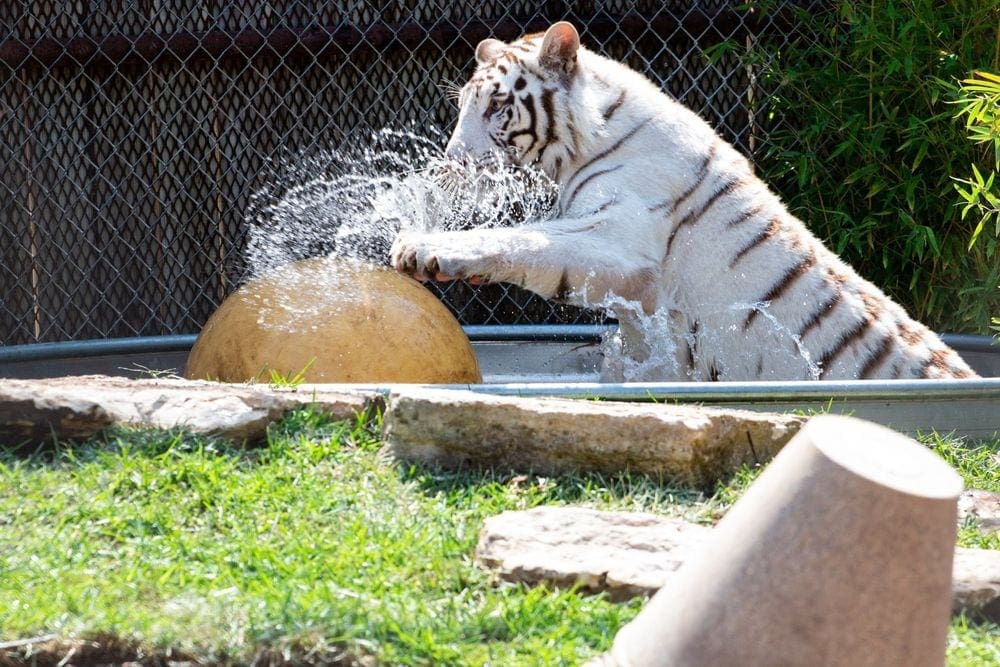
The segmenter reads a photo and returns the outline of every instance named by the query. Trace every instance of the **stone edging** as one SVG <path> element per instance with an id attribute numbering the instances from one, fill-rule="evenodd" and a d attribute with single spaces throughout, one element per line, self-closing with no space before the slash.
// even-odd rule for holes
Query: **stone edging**
<path id="1" fill-rule="evenodd" d="M 476 551 L 476 563 L 495 571 L 501 580 L 532 585 L 576 586 L 585 592 L 608 594 L 613 601 L 651 595 L 670 582 L 670 577 L 691 553 L 695 553 L 706 541 L 713 529 L 686 521 L 640 512 L 611 512 L 575 507 L 543 506 L 524 511 L 509 511 L 485 520 Z M 952 610 L 954 615 L 963 614 L 1000 623 L 1000 551 L 958 547 L 955 552 L 952 582 Z"/>

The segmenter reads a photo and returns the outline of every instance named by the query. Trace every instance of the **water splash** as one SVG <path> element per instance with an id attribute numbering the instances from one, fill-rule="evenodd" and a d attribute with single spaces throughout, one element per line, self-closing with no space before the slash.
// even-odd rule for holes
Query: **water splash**
<path id="1" fill-rule="evenodd" d="M 249 232 L 245 257 L 246 278 L 254 278 L 293 261 L 311 257 L 329 257 L 386 264 L 391 244 L 401 229 L 429 231 L 507 226 L 554 216 L 559 187 L 538 170 L 510 165 L 499 154 L 474 163 L 447 160 L 442 151 L 447 138 L 438 130 L 419 132 L 388 128 L 375 132 L 366 140 L 306 156 L 289 157 L 276 165 L 263 187 L 251 198 L 247 218 Z M 667 305 L 648 315 L 639 304 L 613 295 L 589 307 L 603 310 L 620 321 L 620 331 L 606 337 L 601 346 L 605 361 L 602 377 L 611 380 L 710 380 L 704 363 L 681 367 L 680 353 L 692 348 L 715 354 L 725 377 L 727 369 L 746 362 L 746 350 L 733 349 L 734 331 L 699 331 L 695 337 L 677 310 Z M 292 292 L 312 294 L 312 306 L 278 300 L 260 304 L 262 324 L 294 331 L 311 316 L 334 307 L 327 297 L 350 291 L 350 285 L 339 284 L 336 271 L 309 271 L 304 285 L 290 285 Z M 798 337 L 768 312 L 768 304 L 730 304 L 726 310 L 733 321 L 754 308 L 771 326 L 779 348 L 787 347 L 791 362 L 797 349 L 798 363 L 805 362 L 810 377 L 819 378 L 820 370 Z"/>
<path id="2" fill-rule="evenodd" d="M 674 322 L 669 308 L 661 308 L 650 314 L 646 313 L 639 302 L 625 299 L 614 294 L 609 294 L 600 303 L 594 305 L 619 321 L 619 328 L 604 335 L 600 344 L 604 361 L 601 371 L 602 381 L 649 381 L 683 379 L 678 357 L 678 344 L 683 342 L 684 334 Z"/>
<path id="3" fill-rule="evenodd" d="M 789 360 L 796 362 L 805 362 L 808 379 L 819 380 L 823 369 L 812 357 L 811 353 L 804 345 L 800 336 L 790 328 L 779 321 L 769 310 L 770 302 L 758 302 L 750 304 L 743 304 L 739 303 L 730 305 L 729 310 L 745 313 L 754 310 L 771 324 L 771 330 L 769 334 L 778 344 L 774 350 L 788 349 Z M 792 342 L 795 349 L 795 353 L 781 343 Z M 781 380 L 787 376 L 782 374 Z"/>
<path id="4" fill-rule="evenodd" d="M 392 242 L 401 229 L 428 231 L 502 226 L 545 219 L 552 214 L 559 188 L 538 169 L 509 165 L 499 153 L 474 163 L 446 159 L 443 154 L 444 134 L 434 130 L 423 133 L 385 127 L 364 140 L 306 156 L 293 156 L 278 163 L 262 188 L 252 196 L 246 218 L 249 230 L 245 256 L 247 277 L 254 277 L 301 258 L 332 255 L 386 264 Z"/>
<path id="5" fill-rule="evenodd" d="M 662 381 L 679 380 L 703 382 L 712 380 L 712 366 L 722 380 L 743 379 L 759 379 L 750 367 L 751 357 L 746 345 L 735 346 L 733 341 L 743 339 L 744 335 L 738 324 L 731 324 L 728 331 L 705 329 L 693 333 L 677 306 L 665 305 L 648 315 L 640 304 L 611 294 L 593 306 L 601 308 L 619 320 L 619 329 L 605 335 L 601 345 L 604 363 L 600 373 L 604 381 Z M 802 342 L 800 337 L 771 313 L 767 302 L 753 303 L 735 303 L 716 313 L 702 313 L 706 316 L 721 314 L 731 321 L 741 320 L 749 311 L 757 311 L 771 326 L 764 339 L 755 339 L 754 348 L 765 344 L 772 355 L 785 355 L 789 366 L 803 363 L 804 377 L 819 379 L 822 369 Z M 780 372 L 771 367 L 770 373 L 780 380 L 788 377 L 787 368 Z M 692 356 L 693 365 L 688 368 L 688 353 Z"/>

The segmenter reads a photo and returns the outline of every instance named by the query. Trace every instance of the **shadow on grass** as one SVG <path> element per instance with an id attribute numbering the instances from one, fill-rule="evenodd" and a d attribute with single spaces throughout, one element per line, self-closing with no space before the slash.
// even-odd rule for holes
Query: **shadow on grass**
<path id="1" fill-rule="evenodd" d="M 481 469 L 450 470 L 422 464 L 398 463 L 397 468 L 401 481 L 414 484 L 427 496 L 444 498 L 452 505 L 482 508 L 484 501 L 493 500 L 493 510 L 526 509 L 544 504 L 605 506 L 652 509 L 669 506 L 673 507 L 692 508 L 702 505 L 711 499 L 704 491 L 669 480 L 626 471 L 613 474 L 580 472 L 546 475 L 530 472 L 487 468 Z"/>
<path id="2" fill-rule="evenodd" d="M 146 458 L 195 453 L 238 459 L 249 464 L 263 462 L 287 452 L 303 441 L 335 443 L 337 450 L 378 446 L 376 427 L 370 415 L 359 415 L 355 421 L 337 420 L 310 405 L 289 410 L 279 421 L 269 425 L 264 441 L 250 443 L 202 434 L 195 434 L 182 428 L 164 429 L 115 425 L 86 440 L 62 440 L 53 437 L 47 440 L 0 446 L 0 465 L 17 465 L 33 468 L 89 463 L 108 456 L 123 455 Z"/>
<path id="3" fill-rule="evenodd" d="M 38 443 L 24 443 L 16 446 L 0 448 L 0 465 L 18 465 L 29 468 L 54 467 L 92 462 L 111 455 L 127 454 L 153 458 L 172 452 L 207 452 L 222 455 L 239 455 L 243 449 L 222 439 L 195 435 L 181 429 L 143 429 L 116 426 L 109 428 L 91 439 L 79 441 L 55 439 Z"/>

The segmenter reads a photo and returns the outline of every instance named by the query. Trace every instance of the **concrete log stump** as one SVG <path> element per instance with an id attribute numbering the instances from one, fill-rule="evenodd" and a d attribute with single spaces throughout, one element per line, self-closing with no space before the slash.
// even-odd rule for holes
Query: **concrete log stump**
<path id="1" fill-rule="evenodd" d="M 719 524 L 699 552 L 688 559 L 671 580 L 617 636 L 611 651 L 592 664 L 627 666 L 681 665 L 742 666 L 767 665 L 943 665 L 951 604 L 951 578 L 956 528 L 956 504 L 962 485 L 960 477 L 933 453 L 906 437 L 879 426 L 846 417 L 824 416 L 812 419 L 784 449 Z"/>

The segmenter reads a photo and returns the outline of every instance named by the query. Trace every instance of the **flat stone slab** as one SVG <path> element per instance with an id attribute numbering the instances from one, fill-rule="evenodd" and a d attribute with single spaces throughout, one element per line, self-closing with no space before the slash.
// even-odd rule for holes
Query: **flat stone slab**
<path id="1" fill-rule="evenodd" d="M 532 585 L 574 586 L 591 593 L 605 592 L 615 601 L 641 595 L 649 596 L 668 583 L 674 571 L 703 545 L 712 528 L 685 521 L 646 513 L 610 512 L 576 507 L 544 506 L 529 510 L 505 512 L 485 520 L 475 555 L 477 563 L 494 571 L 501 580 Z M 953 570 L 953 613 L 1000 623 L 1000 551 L 956 548 Z M 905 568 L 905 556 L 901 556 L 901 566 Z"/>
<path id="2" fill-rule="evenodd" d="M 258 440 L 264 437 L 268 425 L 279 420 L 288 410 L 305 405 L 313 405 L 339 419 L 350 419 L 382 402 L 377 392 L 313 385 L 284 389 L 263 385 L 229 384 L 178 379 L 133 379 L 105 376 L 79 376 L 32 380 L 0 380 L 0 443 L 15 444 L 32 441 L 87 438 L 114 424 L 160 428 L 182 428 L 198 434 L 206 434 L 238 440 Z"/>
<path id="3" fill-rule="evenodd" d="M 972 618 L 988 620 L 1000 624 L 1000 551 L 992 550 L 957 548 L 954 561 L 952 586 L 953 594 L 953 614 L 964 613 Z"/>
<path id="4" fill-rule="evenodd" d="M 980 530 L 987 532 L 1000 531 L 1000 493 L 978 489 L 970 489 L 963 492 L 958 501 L 959 522 L 970 520 L 978 526 Z"/>
<path id="5" fill-rule="evenodd" d="M 576 585 L 586 592 L 606 592 L 613 600 L 622 600 L 641 595 L 650 595 L 661 587 L 669 575 L 683 563 L 690 550 L 702 544 L 711 528 L 688 522 L 640 512 L 608 512 L 585 508 L 544 506 L 525 511 L 506 512 L 485 521 L 475 554 L 476 561 L 483 566 L 497 570 L 503 580 L 531 584 L 545 583 L 566 587 Z"/>
<path id="6" fill-rule="evenodd" d="M 746 463 L 767 462 L 786 444 L 806 420 L 802 417 L 685 405 L 613 402 L 570 399 L 497 396 L 468 391 L 413 387 L 391 392 L 382 424 L 387 453 L 398 459 L 425 463 L 451 469 L 492 467 L 548 474 L 585 471 L 609 473 L 630 471 L 674 480 L 706 488 Z"/>

